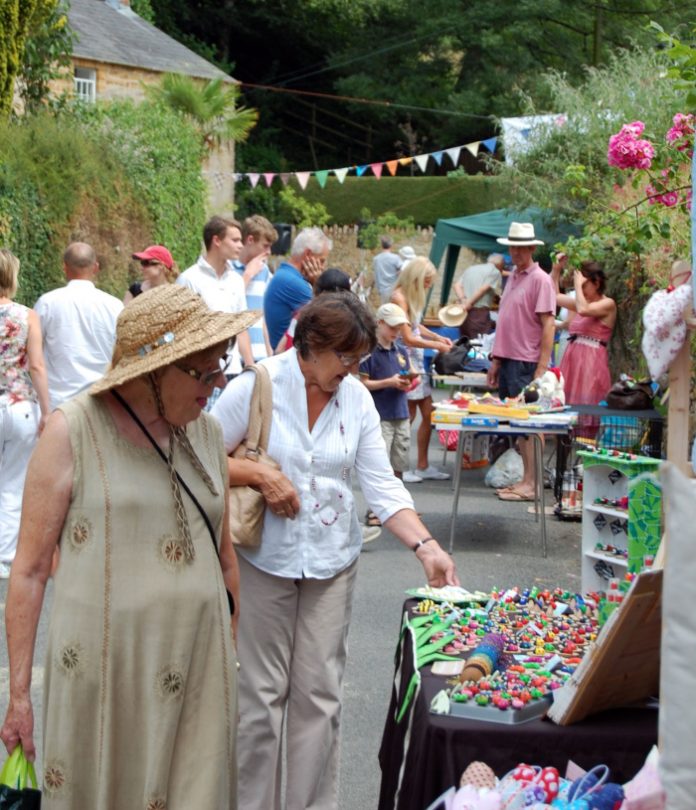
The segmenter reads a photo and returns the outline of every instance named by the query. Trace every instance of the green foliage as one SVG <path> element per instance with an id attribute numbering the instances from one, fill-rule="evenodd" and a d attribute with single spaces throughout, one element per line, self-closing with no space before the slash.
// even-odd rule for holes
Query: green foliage
<path id="1" fill-rule="evenodd" d="M 13 101 L 15 80 L 20 70 L 22 56 L 24 52 L 25 42 L 31 19 L 38 4 L 42 2 L 51 2 L 51 0 L 4 0 L 0 4 L 0 117 L 5 117 L 11 113 Z"/>
<path id="2" fill-rule="evenodd" d="M 210 0 L 151 0 L 160 26 L 177 39 L 189 36 L 208 44 L 217 56 L 235 55 L 235 78 L 283 90 L 246 89 L 251 104 L 263 112 L 263 125 L 252 133 L 251 142 L 258 141 L 267 127 L 283 132 L 282 149 L 291 169 L 359 164 L 410 153 L 401 128 L 408 123 L 425 152 L 495 135 L 493 117 L 522 113 L 518 89 L 534 93 L 540 72 L 552 68 L 564 72 L 573 83 L 581 79 L 585 66 L 605 64 L 612 54 L 637 42 L 652 45 L 652 34 L 644 27 L 653 18 L 669 29 L 687 19 L 692 2 L 677 4 L 670 0 L 615 0 L 593 4 L 578 0 L 538 0 L 522 3 L 511 0 L 472 3 L 461 0 L 429 0 L 428 5 L 410 0 L 269 0 L 231 5 Z M 373 104 L 355 103 L 346 99 L 308 98 L 291 91 L 307 90 L 377 102 Z M 256 167 L 261 171 L 282 171 L 276 162 Z"/>
<path id="3" fill-rule="evenodd" d="M 622 51 L 611 58 L 605 67 L 588 69 L 581 84 L 573 85 L 564 74 L 556 72 L 546 73 L 539 81 L 541 95 L 550 100 L 551 108 L 567 118 L 563 127 L 553 123 L 533 130 L 533 147 L 515 160 L 514 165 L 494 164 L 513 192 L 513 202 L 521 209 L 534 204 L 547 209 L 558 219 L 576 221 L 583 218 L 586 207 L 607 199 L 617 176 L 607 163 L 607 145 L 609 137 L 624 123 L 639 120 L 645 122 L 647 129 L 664 133 L 678 107 L 678 98 L 671 83 L 663 80 L 668 58 L 653 50 Z M 532 115 L 546 110 L 538 110 L 532 97 L 526 96 L 524 104 L 525 113 Z"/>
<path id="4" fill-rule="evenodd" d="M 141 18 L 154 25 L 156 24 L 154 11 L 150 0 L 131 0 L 131 7 L 135 13 L 137 13 Z"/>
<path id="5" fill-rule="evenodd" d="M 326 207 L 321 202 L 311 202 L 300 196 L 289 186 L 284 188 L 277 193 L 268 188 L 258 185 L 253 189 L 248 187 L 236 190 L 235 198 L 236 202 L 235 207 L 237 216 L 240 220 L 252 215 L 257 214 L 264 216 L 272 222 L 281 222 L 293 224 L 300 228 L 308 226 L 319 226 L 327 224 L 331 217 Z"/>
<path id="6" fill-rule="evenodd" d="M 464 216 L 506 206 L 509 198 L 505 179 L 482 175 L 457 177 L 384 177 L 380 179 L 365 177 L 347 177 L 342 185 L 334 177 L 330 178 L 323 190 L 312 180 L 301 196 L 313 202 L 322 202 L 327 208 L 334 222 L 340 224 L 353 224 L 359 220 L 361 209 L 368 207 L 376 217 L 391 212 L 401 218 L 412 218 L 415 223 L 422 226 L 435 225 L 437 219 Z"/>
<path id="7" fill-rule="evenodd" d="M 240 91 L 237 84 L 223 84 L 222 79 L 214 79 L 203 85 L 189 76 L 178 74 L 165 74 L 160 85 L 150 85 L 145 88 L 149 97 L 169 107 L 189 119 L 197 129 L 207 149 L 219 147 L 223 141 L 242 141 L 246 138 L 258 119 L 258 111 L 242 107 L 237 107 Z"/>
<path id="8" fill-rule="evenodd" d="M 360 229 L 360 247 L 373 250 L 379 246 L 379 240 L 381 235 L 390 230 L 410 231 L 414 233 L 416 229 L 413 217 L 409 216 L 404 218 L 399 218 L 394 212 L 387 212 L 381 215 L 376 219 L 372 219 L 371 211 L 365 207 L 361 212 L 360 219 L 367 224 Z"/>
<path id="9" fill-rule="evenodd" d="M 43 104 L 50 100 L 50 82 L 61 74 L 62 69 L 71 64 L 70 56 L 72 52 L 75 36 L 68 23 L 67 10 L 58 0 L 43 0 L 37 4 L 30 22 L 24 52 L 19 85 L 19 91 L 28 112 L 34 112 L 40 109 Z"/>
<path id="10" fill-rule="evenodd" d="M 119 170 L 133 188 L 152 221 L 152 238 L 154 242 L 165 244 L 183 266 L 193 263 L 200 253 L 200 239 L 205 217 L 205 188 L 200 169 L 203 156 L 203 148 L 196 129 L 163 105 L 150 102 L 140 104 L 124 101 L 106 105 L 82 106 L 79 114 L 87 124 L 93 123 L 109 142 L 112 155 L 118 155 Z"/>
<path id="11" fill-rule="evenodd" d="M 120 297 L 126 288 L 131 252 L 155 241 L 168 245 L 181 267 L 193 262 L 200 252 L 200 235 L 205 216 L 205 188 L 200 171 L 203 150 L 197 132 L 169 110 L 147 103 L 137 107 L 126 102 L 109 105 L 79 105 L 73 110 L 67 108 L 54 116 L 47 112 L 0 124 L 0 242 L 13 250 L 21 260 L 19 300 L 30 305 L 45 291 L 62 283 L 60 255 L 68 241 L 81 240 L 93 243 L 101 262 L 100 286 Z"/>
<path id="12" fill-rule="evenodd" d="M 298 228 L 313 226 L 322 226 L 329 223 L 330 217 L 327 207 L 320 202 L 313 203 L 302 197 L 298 196 L 294 190 L 289 186 L 282 189 L 278 195 L 281 202 L 281 218 L 285 221 L 296 224 Z"/>
<path id="13" fill-rule="evenodd" d="M 658 39 L 667 49 L 666 54 L 670 62 L 666 74 L 672 79 L 674 87 L 677 91 L 684 94 L 684 101 L 683 106 L 685 111 L 690 112 L 696 111 L 696 49 L 690 45 L 681 41 L 676 37 L 665 32 L 664 28 L 654 21 L 650 24 Z M 691 34 L 696 33 L 696 28 L 692 22 Z"/>

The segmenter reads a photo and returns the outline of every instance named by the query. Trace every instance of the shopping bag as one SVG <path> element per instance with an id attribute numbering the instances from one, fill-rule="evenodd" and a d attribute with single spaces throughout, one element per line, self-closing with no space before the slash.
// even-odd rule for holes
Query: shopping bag
<path id="1" fill-rule="evenodd" d="M 17 745 L 6 761 L 0 774 L 0 810 L 40 810 L 41 802 L 41 794 L 37 787 L 37 782 L 34 765 L 26 759 L 21 745 Z"/>

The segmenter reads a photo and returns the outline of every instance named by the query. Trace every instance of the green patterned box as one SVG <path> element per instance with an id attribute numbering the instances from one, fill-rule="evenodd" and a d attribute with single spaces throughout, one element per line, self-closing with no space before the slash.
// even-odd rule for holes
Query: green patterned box
<path id="1" fill-rule="evenodd" d="M 662 532 L 662 496 L 661 487 L 658 477 L 658 471 L 662 462 L 658 459 L 636 456 L 631 457 L 627 454 L 608 450 L 594 451 L 579 451 L 578 455 L 582 457 L 585 470 L 602 466 L 613 470 L 617 471 L 626 477 L 628 498 L 628 530 L 627 535 L 628 571 L 632 573 L 641 572 L 645 555 L 655 556 L 659 548 Z"/>

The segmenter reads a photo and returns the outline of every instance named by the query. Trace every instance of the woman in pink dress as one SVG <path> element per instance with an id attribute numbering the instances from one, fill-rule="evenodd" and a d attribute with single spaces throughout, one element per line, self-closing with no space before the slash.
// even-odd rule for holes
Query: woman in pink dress
<path id="1" fill-rule="evenodd" d="M 561 371 L 565 380 L 565 397 L 568 404 L 597 404 L 604 399 L 611 385 L 607 348 L 616 321 L 617 313 L 615 301 L 604 294 L 606 277 L 600 265 L 596 262 L 585 261 L 574 273 L 575 298 L 559 292 L 559 279 L 563 265 L 562 261 L 553 266 L 552 275 L 557 287 L 557 306 L 568 308 L 570 315 L 569 342 L 561 363 Z"/>

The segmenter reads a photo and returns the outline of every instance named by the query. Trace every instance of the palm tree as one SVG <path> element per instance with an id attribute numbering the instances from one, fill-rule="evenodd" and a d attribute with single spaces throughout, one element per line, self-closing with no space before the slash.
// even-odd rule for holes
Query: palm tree
<path id="1" fill-rule="evenodd" d="M 177 74 L 166 74 L 159 86 L 147 86 L 146 91 L 151 98 L 158 100 L 192 120 L 199 131 L 206 147 L 209 151 L 220 146 L 225 140 L 244 141 L 258 120 L 258 113 L 256 109 L 236 106 L 241 93 L 238 84 L 223 84 L 222 79 L 214 79 L 203 85 L 188 76 Z"/>

